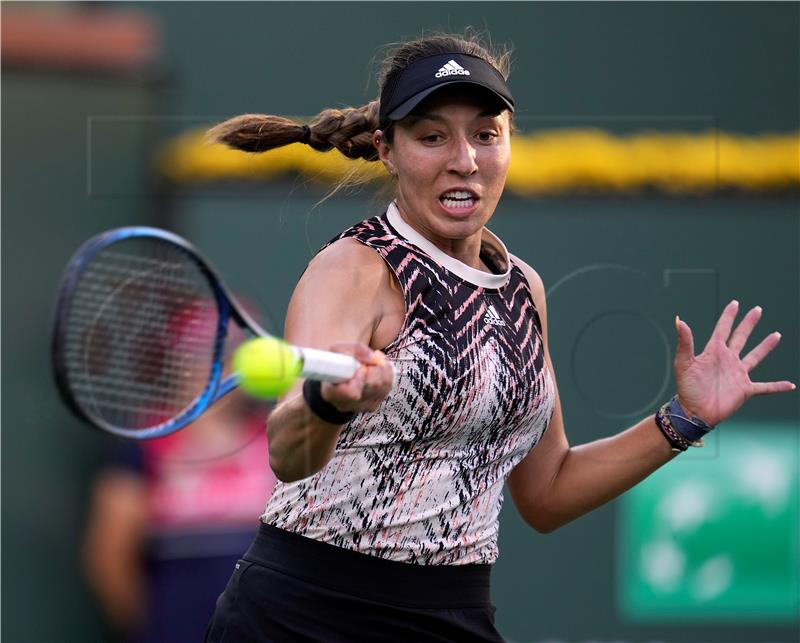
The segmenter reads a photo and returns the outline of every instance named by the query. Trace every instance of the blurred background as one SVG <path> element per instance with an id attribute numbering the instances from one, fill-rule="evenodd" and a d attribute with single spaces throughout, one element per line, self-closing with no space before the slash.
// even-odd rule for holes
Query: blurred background
<path id="1" fill-rule="evenodd" d="M 347 225 L 382 211 L 378 180 L 318 204 L 346 164 L 333 152 L 322 156 L 296 144 L 258 158 L 203 146 L 204 127 L 235 114 L 257 112 L 309 118 L 328 106 L 361 105 L 375 97 L 381 45 L 430 31 L 479 27 L 515 49 L 511 84 L 519 109 L 508 189 L 490 226 L 512 250 L 539 270 L 547 287 L 550 342 L 570 439 L 574 445 L 627 428 L 671 396 L 675 314 L 689 323 L 701 349 L 721 308 L 732 298 L 765 308 L 756 339 L 779 329 L 783 343 L 754 373 L 756 380 L 800 379 L 800 3 L 464 3 L 280 2 L 2 3 L 2 641 L 14 642 L 117 640 L 107 607 L 101 609 L 89 588 L 83 554 L 94 484 L 108 460 L 109 440 L 74 420 L 58 401 L 49 368 L 49 335 L 53 300 L 62 268 L 83 240 L 104 229 L 131 224 L 159 225 L 184 235 L 200 247 L 235 291 L 246 295 L 270 331 L 279 333 L 291 289 L 314 251 Z M 752 400 L 699 450 L 687 453 L 621 499 L 546 537 L 525 528 L 509 501 L 502 512 L 500 551 L 493 584 L 499 628 L 510 641 L 644 641 L 787 642 L 800 639 L 800 409 L 797 393 Z"/>

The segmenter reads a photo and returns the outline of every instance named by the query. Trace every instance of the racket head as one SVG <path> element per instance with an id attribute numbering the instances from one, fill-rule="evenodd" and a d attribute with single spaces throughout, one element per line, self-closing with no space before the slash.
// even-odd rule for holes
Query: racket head
<path id="1" fill-rule="evenodd" d="M 107 432 L 135 439 L 157 438 L 174 432 L 196 419 L 208 406 L 237 385 L 233 375 L 223 379 L 224 346 L 231 319 L 252 335 L 264 331 L 234 302 L 212 268 L 189 242 L 170 232 L 150 227 L 127 227 L 104 232 L 86 242 L 71 259 L 62 278 L 54 317 L 51 352 L 56 384 L 62 399 L 75 414 Z"/>

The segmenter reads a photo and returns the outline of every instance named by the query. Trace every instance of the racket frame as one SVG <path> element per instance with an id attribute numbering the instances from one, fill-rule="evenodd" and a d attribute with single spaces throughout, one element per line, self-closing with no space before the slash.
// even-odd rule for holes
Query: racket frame
<path id="1" fill-rule="evenodd" d="M 163 229 L 145 226 L 131 226 L 111 230 L 98 234 L 87 241 L 78 249 L 69 262 L 60 283 L 53 319 L 51 339 L 51 359 L 53 364 L 56 387 L 62 400 L 75 415 L 97 427 L 119 436 L 138 439 L 148 439 L 166 436 L 182 428 L 195 420 L 211 405 L 237 387 L 239 379 L 235 372 L 222 380 L 223 364 L 222 356 L 229 323 L 231 318 L 244 330 L 256 336 L 269 336 L 267 332 L 249 315 L 237 303 L 215 271 L 196 247 L 182 237 Z M 100 252 L 116 243 L 131 238 L 156 238 L 178 247 L 195 263 L 207 280 L 214 295 L 218 316 L 211 371 L 204 389 L 194 401 L 178 415 L 158 425 L 142 429 L 137 429 L 115 426 L 79 403 L 70 390 L 67 365 L 62 357 L 64 352 L 66 325 L 75 290 L 86 268 Z"/>

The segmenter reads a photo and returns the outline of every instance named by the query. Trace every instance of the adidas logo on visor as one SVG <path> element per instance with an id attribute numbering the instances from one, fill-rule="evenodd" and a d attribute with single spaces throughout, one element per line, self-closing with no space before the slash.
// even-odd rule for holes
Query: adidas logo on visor
<path id="1" fill-rule="evenodd" d="M 469 76 L 470 72 L 461 66 L 454 60 L 450 60 L 442 67 L 438 71 L 435 75 L 435 78 L 440 78 L 452 75 L 462 75 Z"/>

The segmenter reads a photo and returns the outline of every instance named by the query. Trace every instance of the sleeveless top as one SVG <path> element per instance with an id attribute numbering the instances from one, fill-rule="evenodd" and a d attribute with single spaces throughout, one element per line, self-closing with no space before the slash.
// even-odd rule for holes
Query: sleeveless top
<path id="1" fill-rule="evenodd" d="M 406 314 L 399 336 L 384 351 L 396 370 L 392 391 L 376 411 L 357 415 L 342 429 L 332 460 L 320 471 L 307 479 L 277 484 L 261 518 L 263 522 L 314 539 L 381 558 L 419 564 L 490 564 L 496 560 L 498 527 L 504 482 L 511 471 L 540 440 L 554 412 L 554 387 L 544 356 L 539 317 L 525 275 L 497 237 L 483 229 L 482 258 L 504 272 L 495 275 L 474 269 L 444 253 L 406 223 L 393 203 L 385 215 L 360 222 L 333 239 L 352 238 L 376 251 L 395 274 L 405 298 Z"/>

